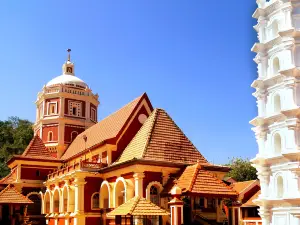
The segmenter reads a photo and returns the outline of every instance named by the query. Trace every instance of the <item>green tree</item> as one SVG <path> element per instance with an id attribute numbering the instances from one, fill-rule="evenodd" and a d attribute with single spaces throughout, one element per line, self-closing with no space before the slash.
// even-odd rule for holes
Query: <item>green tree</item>
<path id="1" fill-rule="evenodd" d="M 0 178 L 5 176 L 9 173 L 9 169 L 6 165 L 7 160 L 16 154 L 22 154 L 22 153 L 29 143 L 33 136 L 32 124 L 30 121 L 21 119 L 17 117 L 11 117 L 5 121 L 0 121 Z"/>
<path id="2" fill-rule="evenodd" d="M 236 158 L 232 158 L 227 166 L 231 167 L 231 171 L 227 174 L 228 177 L 232 177 L 234 179 L 239 182 L 244 181 L 253 180 L 257 179 L 257 170 L 252 166 L 250 161 L 249 160 L 249 159 Z"/>

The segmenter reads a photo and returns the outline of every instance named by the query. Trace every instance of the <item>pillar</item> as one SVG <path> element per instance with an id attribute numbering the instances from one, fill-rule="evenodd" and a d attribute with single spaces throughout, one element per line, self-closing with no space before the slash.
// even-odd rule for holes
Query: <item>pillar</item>
<path id="1" fill-rule="evenodd" d="M 145 177 L 144 173 L 136 173 L 132 176 L 134 177 L 135 185 L 135 196 L 145 197 L 143 195 L 143 178 Z"/>
<path id="2" fill-rule="evenodd" d="M 171 217 L 171 225 L 180 225 L 184 224 L 183 219 L 183 201 L 181 200 L 180 199 L 182 192 L 180 188 L 176 186 L 174 186 L 171 191 L 171 194 L 173 198 L 168 204 L 170 205 Z"/>
<path id="3" fill-rule="evenodd" d="M 74 221 L 74 225 L 85 225 L 84 206 L 84 186 L 86 183 L 84 177 L 78 177 L 74 179 L 75 191 L 75 212 Z"/>

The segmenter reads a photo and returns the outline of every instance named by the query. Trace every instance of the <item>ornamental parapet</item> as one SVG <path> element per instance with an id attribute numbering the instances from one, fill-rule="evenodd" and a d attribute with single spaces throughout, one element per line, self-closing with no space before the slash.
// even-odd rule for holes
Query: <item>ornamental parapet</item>
<path id="1" fill-rule="evenodd" d="M 107 164 L 103 163 L 81 161 L 81 162 L 73 164 L 73 165 L 65 167 L 56 171 L 52 173 L 48 174 L 48 180 L 63 176 L 73 171 L 82 171 L 91 172 L 95 172 L 107 166 Z"/>

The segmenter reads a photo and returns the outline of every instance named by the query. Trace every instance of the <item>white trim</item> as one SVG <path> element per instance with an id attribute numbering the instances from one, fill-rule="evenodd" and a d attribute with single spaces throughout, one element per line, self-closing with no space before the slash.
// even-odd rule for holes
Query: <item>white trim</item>
<path id="1" fill-rule="evenodd" d="M 116 195 L 116 188 L 118 183 L 121 182 L 123 183 L 124 187 L 125 194 L 124 195 L 124 204 L 127 200 L 126 196 L 127 190 L 127 184 L 124 178 L 122 177 L 118 177 L 120 178 L 117 178 L 114 185 L 114 190 L 113 188 L 114 197 L 113 195 L 114 199 L 113 204 L 114 208 L 116 208 L 116 200 L 117 202 Z"/>
<path id="2" fill-rule="evenodd" d="M 149 200 L 150 200 L 150 189 L 152 186 L 156 186 L 154 187 L 158 188 L 159 194 L 160 196 L 160 194 L 163 189 L 163 187 L 161 183 L 157 181 L 152 181 L 154 182 L 150 182 L 147 186 L 146 191 L 146 199 Z M 160 203 L 162 201 L 159 201 L 159 205 Z"/>
<path id="3" fill-rule="evenodd" d="M 106 187 L 108 190 L 108 208 L 112 207 L 111 206 L 111 186 L 107 180 L 103 181 L 100 187 L 100 192 L 99 190 L 100 196 L 100 208 L 101 206 L 101 202 L 105 199 L 102 199 L 102 195 L 101 193 L 102 187 L 106 186 Z"/>
<path id="4" fill-rule="evenodd" d="M 59 114 L 57 113 L 58 109 L 57 111 L 58 107 L 58 106 L 57 102 L 47 102 L 47 114 L 48 116 L 52 115 L 50 116 L 55 115 Z M 54 105 L 55 103 L 54 113 L 50 113 L 50 105 Z"/>

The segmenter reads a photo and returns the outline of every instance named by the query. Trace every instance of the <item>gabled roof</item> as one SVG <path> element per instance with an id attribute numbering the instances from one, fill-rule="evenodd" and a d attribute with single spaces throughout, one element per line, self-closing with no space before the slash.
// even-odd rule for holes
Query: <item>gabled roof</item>
<path id="1" fill-rule="evenodd" d="M 0 184 L 9 184 L 13 183 L 16 179 L 16 172 L 17 168 L 15 167 L 16 168 L 12 169 L 10 173 L 5 177 L 0 180 Z"/>
<path id="2" fill-rule="evenodd" d="M 169 212 L 161 208 L 155 204 L 149 201 L 144 198 L 139 197 L 141 196 L 136 196 L 125 203 L 121 205 L 108 214 L 108 216 L 118 216 L 116 215 L 123 216 L 129 215 L 136 216 L 145 216 L 149 215 L 149 216 L 153 215 L 154 216 L 165 215 L 169 215 Z"/>
<path id="3" fill-rule="evenodd" d="M 253 186 L 254 185 L 259 185 L 259 182 L 256 180 L 252 180 L 248 181 L 240 182 L 232 183 L 231 186 L 237 193 L 241 194 L 249 188 Z"/>
<path id="4" fill-rule="evenodd" d="M 130 119 L 132 114 L 135 112 L 142 100 L 147 100 L 152 111 L 152 107 L 149 101 L 148 97 L 146 93 L 137 98 L 120 109 L 107 117 L 98 123 L 94 125 L 77 136 L 71 144 L 64 154 L 61 159 L 64 160 L 69 159 L 81 153 L 86 149 L 90 149 L 102 144 L 105 142 L 114 140 L 120 135 Z M 87 138 L 86 144 L 84 140 L 84 136 L 88 137 Z"/>
<path id="5" fill-rule="evenodd" d="M 180 129 L 166 112 L 162 109 L 155 109 L 145 122 L 141 128 L 129 144 L 125 149 L 122 154 L 117 161 L 117 163 L 121 163 L 130 160 L 134 158 L 141 159 L 160 161 L 174 162 L 191 164 L 192 163 L 196 163 L 198 161 L 202 163 L 208 163 L 206 159 L 205 159 L 191 142 Z"/>
<path id="6" fill-rule="evenodd" d="M 244 203 L 241 207 L 257 207 L 258 205 L 253 202 L 253 201 L 257 199 L 261 193 L 261 190 L 260 190 L 256 192 L 248 201 Z"/>
<path id="7" fill-rule="evenodd" d="M 5 189 L 0 192 L 0 204 L 32 204 L 33 202 L 23 195 L 16 190 L 13 186 L 9 185 L 5 188 Z"/>
<path id="8" fill-rule="evenodd" d="M 57 158 L 53 157 L 49 151 L 46 147 L 41 139 L 38 135 L 35 135 L 25 150 L 22 155 L 22 157 L 34 158 L 50 160 L 57 160 Z"/>
<path id="9" fill-rule="evenodd" d="M 214 175 L 213 173 L 208 170 L 204 169 L 204 167 L 200 163 L 194 164 L 196 165 L 187 166 L 180 176 L 176 183 L 177 186 L 180 187 L 183 193 L 200 194 L 205 195 L 220 196 L 236 197 L 238 194 L 229 186 L 228 186 Z M 170 192 L 175 184 L 171 179 L 172 185 L 166 185 L 164 192 Z"/>

